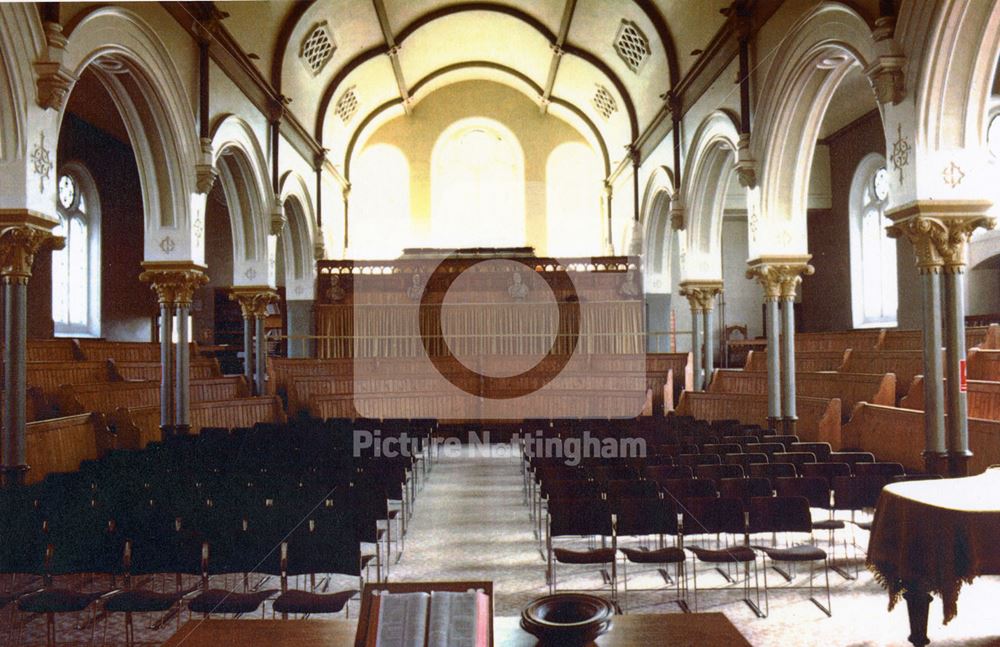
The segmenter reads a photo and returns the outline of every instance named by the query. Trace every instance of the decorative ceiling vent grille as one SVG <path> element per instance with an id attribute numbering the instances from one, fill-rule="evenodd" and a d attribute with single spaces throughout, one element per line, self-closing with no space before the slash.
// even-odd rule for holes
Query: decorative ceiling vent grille
<path id="1" fill-rule="evenodd" d="M 336 48 L 326 22 L 325 21 L 316 25 L 302 43 L 300 57 L 308 69 L 315 75 L 319 73 L 332 57 Z"/>
<path id="2" fill-rule="evenodd" d="M 349 123 L 358 110 L 359 102 L 355 88 L 355 86 L 352 86 L 343 92 L 343 93 L 337 101 L 334 109 L 335 113 L 341 120 L 345 124 Z"/>
<path id="3" fill-rule="evenodd" d="M 650 48 L 649 41 L 635 23 L 623 19 L 614 43 L 615 50 L 625 63 L 636 74 L 650 54 Z"/>
<path id="4" fill-rule="evenodd" d="M 617 112 L 618 108 L 615 100 L 608 89 L 604 85 L 597 84 L 595 93 L 592 99 L 592 102 L 598 113 L 607 121 L 613 113 Z"/>

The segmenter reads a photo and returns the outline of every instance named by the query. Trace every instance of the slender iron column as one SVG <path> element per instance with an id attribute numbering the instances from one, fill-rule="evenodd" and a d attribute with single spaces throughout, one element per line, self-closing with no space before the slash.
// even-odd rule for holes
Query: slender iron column
<path id="1" fill-rule="evenodd" d="M 692 330 L 692 345 L 693 367 L 694 374 L 693 381 L 693 391 L 699 391 L 703 390 L 702 356 L 702 326 L 703 322 L 702 311 L 693 304 L 691 308 Z"/>
<path id="2" fill-rule="evenodd" d="M 254 387 L 254 371 L 253 354 L 254 346 L 253 342 L 254 336 L 254 321 L 252 313 L 244 313 L 244 377 L 249 388 L 252 394 L 256 394 Z"/>
<path id="3" fill-rule="evenodd" d="M 23 484 L 28 469 L 26 451 L 26 416 L 25 409 L 26 387 L 26 320 L 27 278 L 22 281 L 4 276 L 4 341 L 3 358 L 4 396 L 2 422 L 2 433 L 3 479 L 6 484 Z"/>
<path id="4" fill-rule="evenodd" d="M 190 361 L 189 324 L 188 319 L 191 302 L 178 300 L 176 306 L 177 326 L 175 400 L 175 420 L 174 431 L 176 435 L 182 436 L 190 434 Z"/>
<path id="5" fill-rule="evenodd" d="M 780 315 L 778 299 L 768 297 L 765 303 L 766 311 L 767 337 L 768 341 L 767 348 L 768 400 L 768 422 L 771 429 L 778 430 L 782 413 L 780 354 Z"/>
<path id="6" fill-rule="evenodd" d="M 924 292 L 923 315 L 924 410 L 925 444 L 924 456 L 925 468 L 928 473 L 945 473 L 946 461 L 943 371 L 942 360 L 942 325 L 940 268 L 921 268 Z"/>
<path id="7" fill-rule="evenodd" d="M 892 210 L 887 215 L 894 223 L 886 229 L 891 238 L 906 237 L 913 246 L 917 266 L 924 278 L 924 323 L 925 467 L 931 472 L 956 476 L 967 476 L 972 453 L 968 436 L 967 395 L 963 388 L 966 355 L 965 334 L 964 272 L 967 261 L 968 243 L 974 231 L 981 227 L 993 229 L 997 220 L 987 214 L 993 202 L 986 200 L 926 200 L 912 202 Z M 946 367 L 941 371 L 941 340 L 942 324 L 944 331 Z M 948 397 L 945 401 L 941 373 L 947 378 Z M 941 296 L 943 286 L 944 310 L 942 317 Z M 943 270 L 944 280 L 939 277 Z"/>
<path id="8" fill-rule="evenodd" d="M 168 300 L 160 300 L 160 348 L 161 370 L 160 399 L 160 426 L 162 435 L 166 437 L 173 434 L 174 416 L 173 333 L 173 322 L 174 310 L 171 296 Z"/>
<path id="9" fill-rule="evenodd" d="M 781 354 L 782 368 L 781 368 L 784 433 L 794 435 L 797 421 L 795 367 L 795 353 L 794 294 L 789 297 L 783 296 L 781 305 L 782 315 Z"/>
<path id="10" fill-rule="evenodd" d="M 190 431 L 190 353 L 188 317 L 195 290 L 209 281 L 202 267 L 187 261 L 177 262 L 150 261 L 143 263 L 144 270 L 139 277 L 141 281 L 148 282 L 158 295 L 161 315 L 160 341 L 161 345 L 161 427 L 164 435 L 187 435 Z M 175 315 L 177 320 L 176 327 L 177 342 L 175 347 L 173 340 L 174 333 L 173 320 Z"/>
<path id="11" fill-rule="evenodd" d="M 266 392 L 266 371 L 267 343 L 265 333 L 265 329 L 266 311 L 255 314 L 256 334 L 255 353 L 256 375 L 256 391 L 257 395 L 264 395 Z"/>
<path id="12" fill-rule="evenodd" d="M 714 309 L 710 305 L 703 311 L 704 323 L 704 368 L 705 372 L 704 381 L 705 388 L 707 389 L 713 378 L 714 370 L 714 361 L 715 345 L 713 317 Z"/>
<path id="13" fill-rule="evenodd" d="M 966 351 L 965 346 L 965 330 L 964 267 L 957 265 L 945 265 L 944 295 L 945 299 L 944 323 L 947 352 L 947 399 L 946 440 L 949 475 L 955 477 L 968 475 L 968 462 L 972 455 L 969 445 L 968 430 L 967 393 L 962 387 L 965 376 Z"/>
<path id="14" fill-rule="evenodd" d="M 15 487 L 24 483 L 28 472 L 26 432 L 27 287 L 36 253 L 45 247 L 62 249 L 64 238 L 51 235 L 52 222 L 42 221 L 36 226 L 19 221 L 0 231 L 0 254 L 4 300 L 3 399 L 0 435 L 0 487 Z"/>

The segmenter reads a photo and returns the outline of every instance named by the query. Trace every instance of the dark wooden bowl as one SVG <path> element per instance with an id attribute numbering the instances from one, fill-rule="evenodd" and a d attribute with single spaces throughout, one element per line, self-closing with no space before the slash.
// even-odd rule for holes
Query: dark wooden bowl
<path id="1" fill-rule="evenodd" d="M 614 611 L 612 604 L 600 597 L 581 593 L 566 593 L 547 596 L 534 600 L 522 613 L 521 625 L 524 630 L 537 637 L 542 644 L 566 647 L 578 647 L 589 644 L 611 628 Z"/>

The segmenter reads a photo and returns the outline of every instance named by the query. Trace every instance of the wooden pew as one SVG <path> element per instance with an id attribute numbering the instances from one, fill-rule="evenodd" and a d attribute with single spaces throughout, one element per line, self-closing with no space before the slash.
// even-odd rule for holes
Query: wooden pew
<path id="1" fill-rule="evenodd" d="M 921 472 L 925 470 L 922 452 L 925 446 L 923 412 L 915 410 L 861 403 L 856 406 L 851 421 L 842 428 L 843 448 L 847 450 L 869 451 L 875 454 L 878 460 L 902 463 L 907 471 Z M 1000 421 L 968 418 L 970 448 L 974 455 L 969 461 L 970 474 L 979 474 L 992 464 L 1000 463 Z"/>
<path id="2" fill-rule="evenodd" d="M 968 352 L 967 369 L 967 379 L 974 380 L 1000 381 L 1000 350 L 984 349 L 973 349 Z"/>
<path id="3" fill-rule="evenodd" d="M 161 366 L 159 361 L 151 362 L 123 362 L 111 361 L 115 371 L 124 381 L 159 381 L 161 377 Z M 223 376 L 217 358 L 192 357 L 190 361 L 190 379 L 195 380 L 215 378 Z"/>
<path id="4" fill-rule="evenodd" d="M 906 395 L 912 381 L 915 376 L 923 373 L 923 356 L 922 351 L 903 350 L 895 351 L 878 351 L 874 350 L 864 351 L 853 350 L 845 361 L 839 372 L 850 373 L 872 373 L 876 374 L 895 373 L 896 377 L 896 393 L 897 401 Z"/>
<path id="5" fill-rule="evenodd" d="M 708 421 L 730 419 L 737 419 L 746 424 L 757 424 L 767 429 L 768 408 L 767 395 L 759 395 L 698 392 L 684 392 L 677 407 L 677 413 Z M 838 398 L 829 399 L 797 396 L 796 403 L 798 417 L 797 434 L 803 441 L 814 442 L 829 442 L 834 450 L 841 448 L 841 402 Z"/>
<path id="6" fill-rule="evenodd" d="M 120 362 L 160 362 L 160 344 L 150 342 L 123 342 L 89 339 L 80 339 L 79 345 L 84 357 L 89 360 L 114 360 Z M 192 357 L 196 356 L 197 352 L 192 352 Z"/>
<path id="7" fill-rule="evenodd" d="M 796 372 L 797 395 L 801 396 L 831 399 L 836 398 L 841 400 L 842 423 L 847 421 L 856 402 L 864 401 L 891 406 L 895 404 L 896 380 L 895 375 L 890 373 L 883 375 L 828 372 Z M 712 393 L 767 395 L 767 372 L 730 369 L 718 369 L 708 390 Z"/>
<path id="8" fill-rule="evenodd" d="M 669 406 L 665 398 L 661 403 L 660 397 L 654 396 L 654 407 L 664 406 L 664 410 L 672 410 L 674 404 L 680 396 L 681 390 L 693 390 L 693 367 L 692 354 L 688 353 L 649 353 L 646 357 L 646 371 L 649 378 L 647 385 L 656 394 L 662 391 L 667 378 L 668 372 L 672 372 L 671 381 L 673 382 Z"/>
<path id="9" fill-rule="evenodd" d="M 103 416 L 89 413 L 28 423 L 26 427 L 26 439 L 27 461 L 31 469 L 27 472 L 26 483 L 35 483 L 41 481 L 48 473 L 76 471 L 83 460 L 95 460 L 106 454 L 108 450 L 115 446 L 115 439 L 109 432 Z"/>
<path id="10" fill-rule="evenodd" d="M 840 368 L 852 351 L 827 350 L 796 352 L 796 372 L 836 371 Z M 744 369 L 748 371 L 767 371 L 767 352 L 750 351 Z"/>
<path id="11" fill-rule="evenodd" d="M 29 362 L 43 361 L 64 362 L 76 361 L 85 359 L 75 339 L 28 339 L 26 359 Z"/>
<path id="12" fill-rule="evenodd" d="M 222 401 L 191 403 L 191 434 L 198 434 L 203 427 L 249 427 L 258 422 L 284 423 L 286 419 L 280 399 L 274 396 L 263 396 Z M 159 407 L 122 407 L 116 410 L 109 420 L 117 436 L 118 447 L 126 449 L 142 449 L 150 442 L 161 440 Z"/>
<path id="13" fill-rule="evenodd" d="M 65 384 L 110 383 L 118 377 L 108 364 L 102 361 L 74 361 L 56 361 L 28 362 L 26 366 L 26 378 L 28 389 L 28 397 L 36 419 L 45 419 L 67 415 L 58 408 L 58 392 L 60 387 Z"/>
<path id="14" fill-rule="evenodd" d="M 968 390 L 967 394 L 968 414 L 969 418 L 978 418 L 988 420 L 1000 420 L 1000 382 L 976 380 L 967 380 Z M 923 411 L 925 403 L 924 394 L 924 381 L 923 376 L 916 376 L 912 383 L 908 393 L 900 402 L 900 407 Z M 947 385 L 945 387 L 945 404 L 948 400 Z"/>
<path id="15" fill-rule="evenodd" d="M 810 333 L 796 333 L 795 338 L 796 351 L 844 351 L 850 349 L 857 349 L 868 350 L 875 349 L 880 342 L 885 331 L 880 329 L 859 329 L 855 330 Z"/>
<path id="16" fill-rule="evenodd" d="M 463 393 L 448 395 L 438 391 L 383 394 L 374 393 L 349 395 L 338 394 L 313 396 L 309 404 L 309 411 L 316 418 L 429 418 L 438 417 L 441 422 L 463 422 L 482 419 L 501 420 L 497 415 L 484 415 L 483 407 L 489 407 L 489 400 L 485 405 Z M 545 392 L 526 396 L 518 408 L 528 411 L 545 410 L 546 415 L 537 417 L 566 418 L 599 418 L 621 404 L 622 400 L 634 397 L 635 392 L 577 391 Z M 642 410 L 646 412 L 651 410 L 651 394 L 647 392 Z M 446 419 L 437 416 L 443 408 L 450 413 Z M 518 421 L 520 417 L 505 417 L 504 421 Z"/>
<path id="17" fill-rule="evenodd" d="M 904 350 L 923 351 L 923 331 L 919 329 L 913 330 L 888 329 L 885 333 L 877 350 Z M 1000 333 L 1000 326 L 994 324 L 989 327 L 971 327 L 966 329 L 966 348 L 970 349 L 989 342 L 994 343 Z"/>
<path id="18" fill-rule="evenodd" d="M 160 385 L 158 381 L 145 382 L 121 382 L 80 385 L 65 385 L 60 388 L 58 396 L 59 409 L 66 415 L 91 411 L 110 414 L 120 407 L 158 407 L 160 403 Z M 192 403 L 235 399 L 249 396 L 249 392 L 243 376 L 233 376 L 195 380 L 190 382 L 190 397 Z"/>

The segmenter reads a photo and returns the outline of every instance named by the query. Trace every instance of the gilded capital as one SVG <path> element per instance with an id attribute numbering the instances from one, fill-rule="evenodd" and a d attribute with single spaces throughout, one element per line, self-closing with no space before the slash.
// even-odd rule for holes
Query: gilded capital
<path id="1" fill-rule="evenodd" d="M 268 305 L 279 300 L 278 294 L 272 288 L 264 286 L 248 286 L 233 288 L 230 294 L 230 299 L 239 303 L 243 317 L 247 319 L 255 318 L 260 319 L 266 318 Z"/>
<path id="2" fill-rule="evenodd" d="M 723 290 L 723 285 L 722 281 L 683 281 L 679 284 L 680 290 L 680 295 L 687 297 L 691 308 L 693 312 L 701 312 L 713 310 L 716 298 Z"/>
<path id="3" fill-rule="evenodd" d="M 888 216 L 894 223 L 885 230 L 890 238 L 907 238 L 913 246 L 919 271 L 923 273 L 962 273 L 967 263 L 968 243 L 977 228 L 994 229 L 997 219 L 984 214 L 990 203 L 986 201 L 925 201 L 911 203 L 896 210 Z"/>
<path id="4" fill-rule="evenodd" d="M 35 256 L 38 252 L 46 248 L 61 249 L 65 246 L 65 238 L 53 235 L 50 230 L 24 224 L 7 227 L 0 231 L 0 273 L 5 284 L 27 284 L 30 277 Z"/>
<path id="5" fill-rule="evenodd" d="M 757 280 L 764 290 L 765 296 L 765 301 L 776 301 L 780 299 L 794 299 L 803 276 L 814 274 L 814 267 L 808 264 L 812 255 L 797 255 L 795 256 L 775 256 L 761 257 L 748 263 L 749 267 L 746 273 L 746 278 Z"/>
<path id="6" fill-rule="evenodd" d="M 156 292 L 160 305 L 190 306 L 192 302 L 194 291 L 208 282 L 208 277 L 201 268 L 193 265 L 147 263 L 144 270 L 139 277 L 140 281 L 150 283 L 150 287 Z"/>

